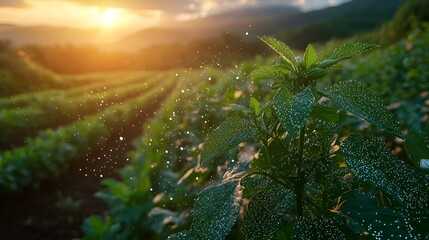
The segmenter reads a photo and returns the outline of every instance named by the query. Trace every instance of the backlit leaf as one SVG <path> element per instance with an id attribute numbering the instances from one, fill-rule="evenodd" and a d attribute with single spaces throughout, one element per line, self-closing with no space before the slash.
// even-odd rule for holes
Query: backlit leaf
<path id="1" fill-rule="evenodd" d="M 252 98 L 251 96 L 249 105 L 250 107 L 254 112 L 257 116 L 259 116 L 261 112 L 260 105 L 260 104 L 253 96 Z"/>
<path id="2" fill-rule="evenodd" d="M 290 65 L 290 69 L 296 69 L 297 63 L 295 59 L 295 55 L 294 54 L 288 46 L 282 42 L 275 39 L 276 38 L 269 37 L 263 36 L 265 37 L 260 37 L 260 39 L 277 53 Z"/>
<path id="3" fill-rule="evenodd" d="M 342 60 L 351 58 L 362 53 L 371 49 L 375 48 L 376 46 L 375 44 L 365 43 L 349 43 L 337 48 L 332 52 L 328 54 L 327 59 L 332 59 L 338 62 Z"/>
<path id="4" fill-rule="evenodd" d="M 299 131 L 305 124 L 310 113 L 312 109 L 312 105 L 315 98 L 309 88 L 307 88 L 303 91 L 295 95 L 294 95 L 286 88 L 280 88 L 274 97 L 273 101 L 273 105 L 279 118 L 281 124 L 289 133 L 292 137 L 296 136 Z"/>
<path id="5" fill-rule="evenodd" d="M 271 239 L 273 235 L 281 225 L 283 216 L 288 209 L 294 206 L 295 198 L 293 191 L 279 188 L 275 188 L 257 194 L 252 197 L 243 217 L 243 233 L 246 239 Z"/>
<path id="6" fill-rule="evenodd" d="M 205 189 L 200 193 L 194 207 L 193 222 L 191 227 L 191 231 L 198 239 L 204 239 L 223 240 L 228 234 L 235 223 L 242 203 L 242 191 L 237 180 L 229 181 L 222 184 Z"/>
<path id="7" fill-rule="evenodd" d="M 254 130 L 242 119 L 238 117 L 234 117 L 228 119 L 225 121 L 209 135 L 204 145 L 204 148 L 201 154 L 201 165 L 206 166 L 212 163 L 214 159 L 219 156 L 226 151 L 244 141 L 250 138 L 254 134 Z"/>
<path id="8" fill-rule="evenodd" d="M 305 53 L 304 54 L 304 59 L 306 67 L 308 68 L 314 64 L 318 61 L 318 56 L 314 48 L 311 44 L 309 44 L 306 49 Z"/>
<path id="9" fill-rule="evenodd" d="M 393 114 L 386 109 L 383 104 L 381 99 L 379 98 L 363 85 L 354 81 L 348 81 L 337 84 L 328 91 L 324 93 L 327 97 L 347 111 L 352 113 L 364 119 L 380 128 L 389 132 L 397 136 L 403 136 L 399 128 L 397 121 L 395 121 Z"/>
<path id="10" fill-rule="evenodd" d="M 286 76 L 290 70 L 283 66 L 263 66 L 253 71 L 250 75 L 252 77 L 259 80 L 272 79 L 277 80 L 281 80 L 285 79 Z"/>

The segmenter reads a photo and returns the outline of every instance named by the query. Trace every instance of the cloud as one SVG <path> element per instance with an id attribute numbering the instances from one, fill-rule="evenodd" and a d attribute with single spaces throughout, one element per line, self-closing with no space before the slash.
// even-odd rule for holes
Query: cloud
<path id="1" fill-rule="evenodd" d="M 0 8 L 3 7 L 9 7 L 16 8 L 29 7 L 25 0 L 0 0 Z"/>
<path id="2" fill-rule="evenodd" d="M 68 0 L 79 4 L 89 6 L 110 7 L 114 7 L 128 9 L 132 9 L 139 10 L 137 9 L 152 10 L 160 10 L 170 12 L 177 12 L 192 11 L 191 6 L 199 0 L 183 0 L 177 1 L 165 0 L 128 0 L 124 1 L 112 0 Z"/>
<path id="3" fill-rule="evenodd" d="M 304 11 L 335 5 L 350 0 L 175 0 L 173 4 L 171 0 L 60 0 L 0 0 L 0 22 L 7 22 L 26 25 L 47 24 L 82 26 L 92 26 L 96 25 L 100 14 L 95 14 L 91 13 L 91 9 L 97 8 L 99 13 L 113 8 L 122 9 L 123 15 L 119 16 L 125 27 L 125 22 L 134 23 L 133 26 L 148 26 L 163 23 L 170 23 L 175 20 L 184 21 L 208 16 L 214 14 L 245 6 L 257 6 L 290 5 L 301 7 Z"/>

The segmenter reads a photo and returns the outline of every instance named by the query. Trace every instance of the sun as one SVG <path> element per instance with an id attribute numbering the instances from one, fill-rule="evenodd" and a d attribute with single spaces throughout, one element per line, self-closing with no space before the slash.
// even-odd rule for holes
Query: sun
<path id="1" fill-rule="evenodd" d="M 103 13 L 101 17 L 102 22 L 104 26 L 112 26 L 116 21 L 118 16 L 122 11 L 121 9 L 115 8 L 107 8 Z"/>

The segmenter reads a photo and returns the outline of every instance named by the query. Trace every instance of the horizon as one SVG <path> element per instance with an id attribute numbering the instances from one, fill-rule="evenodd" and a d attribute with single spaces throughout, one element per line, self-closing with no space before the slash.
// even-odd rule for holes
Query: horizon
<path id="1" fill-rule="evenodd" d="M 0 25 L 11 25 L 21 27 L 38 27 L 42 26 L 51 27 L 85 29 L 97 29 L 107 35 L 126 35 L 139 30 L 155 27 L 159 27 L 168 24 L 184 22 L 197 19 L 202 19 L 225 12 L 242 8 L 249 7 L 285 6 L 296 7 L 305 12 L 336 6 L 352 0 L 326 0 L 322 1 L 312 0 L 286 0 L 288 1 L 274 0 L 267 1 L 259 0 L 204 0 L 200 1 L 190 0 L 181 0 L 182 4 L 167 4 L 170 2 L 165 0 L 151 1 L 125 1 L 121 2 L 97 0 L 84 1 L 80 0 L 52 1 L 54 0 L 2 0 L 0 3 Z"/>

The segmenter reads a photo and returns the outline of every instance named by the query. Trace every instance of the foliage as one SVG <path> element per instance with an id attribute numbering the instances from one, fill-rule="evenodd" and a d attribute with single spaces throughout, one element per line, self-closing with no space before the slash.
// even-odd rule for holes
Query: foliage
<path id="1" fill-rule="evenodd" d="M 31 60 L 57 73 L 66 74 L 79 74 L 93 72 L 126 71 L 131 69 L 158 70 L 168 70 L 182 68 L 192 68 L 196 69 L 205 65 L 228 67 L 236 63 L 260 53 L 259 42 L 253 41 L 247 41 L 242 37 L 235 34 L 225 33 L 222 35 L 193 40 L 186 43 L 159 43 L 134 51 L 135 46 L 129 46 L 134 52 L 114 50 L 105 51 L 96 46 L 88 45 L 79 46 L 75 45 L 63 45 L 43 46 L 33 45 L 25 46 L 23 49 Z"/>
<path id="2" fill-rule="evenodd" d="M 0 96 L 11 96 L 15 94 L 26 92 L 33 92 L 42 89 L 57 88 L 63 88 L 71 85 L 71 82 L 63 82 L 59 77 L 48 70 L 41 67 L 27 58 L 23 52 L 16 51 L 8 44 L 4 42 L 0 42 Z"/>
<path id="3" fill-rule="evenodd" d="M 424 0 L 411 0 L 407 1 L 404 1 L 402 5 L 395 14 L 391 21 L 386 24 L 381 30 L 379 34 L 379 37 L 383 43 L 393 43 L 401 39 L 416 27 L 422 27 L 425 23 L 429 22 L 429 3 Z"/>
<path id="4" fill-rule="evenodd" d="M 255 77 L 273 79 L 276 92 L 262 102 L 250 101 L 250 110 L 242 106 L 240 117 L 225 120 L 208 138 L 201 154 L 201 165 L 209 167 L 213 165 L 228 165 L 227 169 L 220 183 L 214 183 L 199 194 L 194 206 L 193 222 L 190 230 L 171 236 L 172 239 L 224 239 L 238 218 L 242 219 L 242 232 L 247 239 L 276 238 L 316 239 L 322 235 L 331 239 L 355 239 L 369 235 L 377 240 L 389 237 L 419 239 L 429 236 L 428 230 L 420 227 L 429 223 L 429 181 L 415 169 L 396 158 L 386 146 L 376 138 L 356 131 L 352 133 L 343 126 L 356 115 L 399 138 L 404 137 L 392 115 L 372 92 L 361 84 L 353 81 L 345 81 L 324 88 L 318 85 L 318 80 L 328 72 L 338 68 L 340 62 L 373 48 L 372 44 L 347 44 L 336 49 L 324 57 L 319 57 L 312 46 L 308 47 L 303 57 L 296 57 L 285 44 L 269 37 L 262 37 L 263 41 L 282 57 L 281 63 L 272 67 L 265 67 L 254 72 Z M 257 149 L 257 157 L 244 158 L 240 156 L 252 154 L 241 151 L 237 161 L 220 161 L 219 156 L 241 142 L 246 142 Z M 229 134 L 233 131 L 241 132 L 241 128 L 254 133 L 253 140 L 244 134 Z"/>
<path id="5" fill-rule="evenodd" d="M 66 171 L 71 161 L 85 155 L 91 148 L 103 143 L 112 135 L 120 131 L 121 127 L 119 123 L 123 121 L 128 122 L 135 118 L 140 111 L 148 110 L 152 107 L 150 100 L 155 101 L 161 97 L 165 92 L 175 84 L 171 79 L 164 81 L 156 88 L 123 104 L 109 107 L 99 113 L 74 122 L 72 124 L 61 127 L 56 130 L 47 130 L 42 132 L 36 137 L 28 140 L 27 144 L 20 147 L 4 151 L 0 153 L 0 192 L 15 192 L 20 191 L 25 187 L 31 186 L 37 187 L 40 181 L 49 177 L 60 175 Z"/>
<path id="6" fill-rule="evenodd" d="M 122 82 L 121 84 L 110 84 L 104 83 L 102 87 L 97 84 L 71 90 L 67 91 L 52 90 L 41 92 L 37 94 L 27 94 L 21 95 L 0 101 L 0 106 L 4 106 L 2 112 L 0 112 L 0 125 L 4 128 L 0 140 L 3 150 L 10 144 L 20 144 L 24 138 L 35 135 L 39 131 L 48 128 L 54 128 L 71 122 L 80 119 L 84 116 L 98 113 L 111 106 L 128 100 L 150 91 L 159 83 L 159 79 L 165 78 L 165 75 L 159 74 L 158 76 L 146 80 L 143 76 Z"/>
<path id="7" fill-rule="evenodd" d="M 415 28 L 406 38 L 386 48 L 382 48 L 361 59 L 356 63 L 350 63 L 346 65 L 343 71 L 336 73 L 333 78 L 336 82 L 342 79 L 355 79 L 370 88 L 386 102 L 391 103 L 390 108 L 405 130 L 422 131 L 429 116 L 427 109 L 429 102 L 429 95 L 427 91 L 429 88 L 428 80 L 429 74 L 427 70 L 429 67 L 429 52 L 428 48 L 429 40 L 429 30 L 426 28 Z"/>
<path id="8" fill-rule="evenodd" d="M 203 72 L 191 72 L 179 71 L 176 78 L 178 85 L 163 103 L 156 115 L 150 122 L 144 125 L 144 136 L 135 143 L 137 149 L 130 153 L 131 163 L 125 168 L 121 170 L 122 181 L 110 180 L 104 182 L 107 188 L 96 194 L 111 206 L 107 217 L 93 216 L 87 219 L 83 226 L 87 239 L 139 239 L 143 237 L 153 239 L 164 239 L 170 234 L 189 225 L 189 211 L 194 201 L 195 194 L 202 189 L 197 183 L 207 182 L 211 173 L 189 170 L 189 166 L 196 163 L 197 151 L 204 133 L 212 130 L 212 126 L 225 117 L 217 104 L 213 94 L 222 92 L 217 83 L 220 72 L 208 69 Z M 200 103 L 200 99 L 211 99 L 213 100 Z M 200 79 L 205 79 L 213 83 L 209 85 Z M 221 113 L 220 117 L 213 113 Z"/>
<path id="9" fill-rule="evenodd" d="M 336 7 L 325 9 L 324 12 L 316 11 L 305 13 L 301 18 L 293 19 L 288 19 L 284 22 L 291 24 L 295 24 L 303 22 L 310 22 L 296 29 L 291 28 L 284 31 L 281 36 L 291 47 L 304 50 L 308 43 L 323 43 L 333 39 L 344 39 L 364 34 L 370 31 L 376 31 L 392 18 L 398 10 L 402 8 L 403 0 L 355 0 Z"/>

